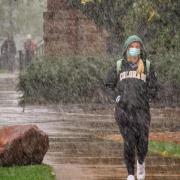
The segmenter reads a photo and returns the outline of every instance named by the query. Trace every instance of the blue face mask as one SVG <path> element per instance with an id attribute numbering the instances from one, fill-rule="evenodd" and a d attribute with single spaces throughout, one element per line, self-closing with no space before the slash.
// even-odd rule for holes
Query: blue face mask
<path id="1" fill-rule="evenodd" d="M 140 54 L 140 49 L 136 48 L 130 48 L 127 52 L 127 56 L 136 57 L 138 57 Z"/>

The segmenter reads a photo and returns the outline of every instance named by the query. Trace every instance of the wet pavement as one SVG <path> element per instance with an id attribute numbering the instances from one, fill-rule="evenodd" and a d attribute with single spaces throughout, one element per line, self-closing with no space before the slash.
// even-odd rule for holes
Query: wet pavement
<path id="1" fill-rule="evenodd" d="M 117 180 L 126 179 L 127 174 L 123 159 L 123 147 L 122 143 L 113 141 L 112 140 L 100 137 L 116 134 L 120 134 L 118 128 L 114 120 L 112 106 L 107 107 L 103 109 L 101 106 L 87 106 L 83 109 L 81 105 L 57 106 L 53 105 L 45 106 L 26 106 L 24 111 L 18 104 L 18 100 L 20 93 L 16 93 L 17 75 L 7 74 L 0 74 L 0 126 L 19 124 L 35 124 L 44 131 L 48 133 L 50 140 L 50 148 L 44 159 L 44 163 L 47 163 L 53 166 L 58 180 Z M 147 180 L 180 180 L 180 159 L 160 157 L 156 155 L 148 154 L 146 161 Z M 179 118 L 180 112 L 179 108 L 173 109 L 167 108 L 165 109 L 152 109 L 152 122 L 151 131 L 156 131 L 179 130 L 180 122 Z"/>

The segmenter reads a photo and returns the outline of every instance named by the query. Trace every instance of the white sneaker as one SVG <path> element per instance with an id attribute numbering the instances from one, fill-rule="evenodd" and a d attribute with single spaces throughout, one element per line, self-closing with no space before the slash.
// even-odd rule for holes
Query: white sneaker
<path id="1" fill-rule="evenodd" d="M 145 178 L 145 162 L 142 163 L 144 164 L 139 164 L 138 160 L 137 162 L 137 179 L 140 180 L 144 180 Z"/>
<path id="2" fill-rule="evenodd" d="M 127 180 L 135 180 L 135 177 L 132 175 L 128 175 Z"/>

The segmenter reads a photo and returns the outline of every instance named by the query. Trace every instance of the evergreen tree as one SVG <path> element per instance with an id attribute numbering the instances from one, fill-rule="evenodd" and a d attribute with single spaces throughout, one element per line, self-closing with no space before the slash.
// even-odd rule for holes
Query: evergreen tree
<path id="1" fill-rule="evenodd" d="M 121 43 L 128 36 L 132 34 L 137 34 L 141 36 L 145 40 L 149 42 L 148 44 L 150 49 L 151 53 L 157 53 L 156 51 L 164 50 L 168 50 L 179 49 L 180 31 L 180 4 L 178 0 L 135 0 L 137 1 L 129 0 L 69 0 L 69 3 L 74 7 L 81 9 L 83 13 L 92 18 L 97 25 L 106 28 L 112 36 L 116 39 Z"/>

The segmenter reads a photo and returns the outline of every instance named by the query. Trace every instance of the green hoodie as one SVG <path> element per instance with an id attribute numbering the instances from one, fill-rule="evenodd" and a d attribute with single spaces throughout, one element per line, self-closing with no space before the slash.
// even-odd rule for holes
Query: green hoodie
<path id="1" fill-rule="evenodd" d="M 130 44 L 134 42 L 140 42 L 140 43 L 142 47 L 141 55 L 140 55 L 143 61 L 145 61 L 147 57 L 147 53 L 144 45 L 143 42 L 140 37 L 136 35 L 131 35 L 133 36 L 129 36 L 127 40 L 125 42 L 123 48 L 123 55 L 124 59 L 127 59 L 126 54 L 126 52 Z"/>

